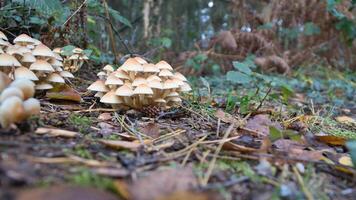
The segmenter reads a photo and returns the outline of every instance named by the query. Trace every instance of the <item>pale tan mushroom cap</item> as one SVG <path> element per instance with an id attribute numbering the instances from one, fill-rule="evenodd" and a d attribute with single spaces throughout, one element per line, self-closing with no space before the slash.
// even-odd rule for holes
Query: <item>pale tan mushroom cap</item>
<path id="1" fill-rule="evenodd" d="M 60 73 L 59 73 L 62 77 L 67 78 L 74 78 L 74 75 L 71 73 L 67 71 L 60 71 Z"/>
<path id="2" fill-rule="evenodd" d="M 156 64 L 156 68 L 157 67 L 162 70 L 164 69 L 172 71 L 173 70 L 172 66 L 165 61 L 161 60 L 163 61 L 161 61 Z"/>
<path id="3" fill-rule="evenodd" d="M 134 59 L 142 65 L 147 64 L 149 63 L 144 59 L 140 57 L 134 57 Z"/>
<path id="4" fill-rule="evenodd" d="M 123 85 L 124 83 L 121 79 L 115 76 L 115 74 L 112 74 L 108 76 L 105 82 L 105 85 Z"/>
<path id="5" fill-rule="evenodd" d="M 181 87 L 180 85 L 179 91 L 184 92 L 188 92 L 192 90 L 192 89 L 188 83 L 184 82 L 184 83 Z"/>
<path id="6" fill-rule="evenodd" d="M 60 61 L 56 59 L 52 59 L 51 58 L 50 63 L 53 67 L 62 67 L 63 65 L 64 64 Z"/>
<path id="7" fill-rule="evenodd" d="M 58 53 L 54 52 L 53 51 L 54 55 L 54 58 L 59 61 L 63 61 L 63 59 Z"/>
<path id="8" fill-rule="evenodd" d="M 48 57 L 53 58 L 51 57 L 55 57 L 54 54 L 51 49 L 46 46 L 43 44 L 38 44 L 40 45 L 36 46 L 32 53 L 35 56 Z"/>
<path id="9" fill-rule="evenodd" d="M 113 66 L 108 64 L 109 65 L 104 66 L 103 70 L 111 72 L 114 72 L 115 70 Z"/>
<path id="10" fill-rule="evenodd" d="M 24 53 L 22 58 L 21 61 L 22 62 L 28 63 L 32 63 L 36 62 L 36 58 L 31 54 L 33 53 Z"/>
<path id="11" fill-rule="evenodd" d="M 160 81 L 156 80 L 155 80 L 148 82 L 148 86 L 155 89 L 163 89 L 163 85 Z"/>
<path id="12" fill-rule="evenodd" d="M 54 47 L 53 52 L 57 54 L 61 54 L 62 53 L 62 49 L 59 47 L 56 48 L 55 49 Z"/>
<path id="13" fill-rule="evenodd" d="M 122 70 L 118 69 L 117 71 L 113 72 L 115 75 L 117 77 L 121 79 L 124 79 L 129 80 L 130 78 L 128 74 L 126 74 L 128 73 Z"/>
<path id="14" fill-rule="evenodd" d="M 126 84 L 122 86 L 117 89 L 115 93 L 118 96 L 129 97 L 133 95 L 134 95 L 134 93 L 132 89 L 127 85 Z"/>
<path id="15" fill-rule="evenodd" d="M 0 48 L 2 46 L 6 46 L 6 47 L 11 45 L 9 42 L 4 40 L 0 39 Z"/>
<path id="16" fill-rule="evenodd" d="M 23 104 L 22 106 L 23 101 L 19 98 L 15 96 L 14 96 L 12 97 L 11 97 L 2 102 L 0 109 L 0 115 L 3 116 L 7 116 L 6 119 L 4 118 L 1 119 L 1 123 L 3 127 L 8 127 L 10 124 L 18 122 L 25 118 Z"/>
<path id="17" fill-rule="evenodd" d="M 65 83 L 65 79 L 64 81 L 63 77 L 56 73 L 53 73 L 49 75 L 46 80 L 49 82 L 60 83 Z"/>
<path id="18" fill-rule="evenodd" d="M 34 86 L 35 88 L 35 84 L 31 81 L 27 79 L 16 79 L 8 86 L 10 87 L 14 87 L 18 88 L 22 91 L 24 95 L 24 99 L 27 99 L 34 96 L 35 91 Z"/>
<path id="19" fill-rule="evenodd" d="M 98 92 L 93 96 L 96 97 L 100 98 L 104 96 L 106 94 L 103 92 Z"/>
<path id="20" fill-rule="evenodd" d="M 171 80 L 166 80 L 164 83 L 164 89 L 174 89 L 179 88 L 179 86 L 175 81 Z"/>
<path id="21" fill-rule="evenodd" d="M 160 72 L 160 68 L 159 70 L 155 65 L 150 63 L 151 64 L 143 64 L 143 71 L 146 73 L 155 73 Z"/>
<path id="22" fill-rule="evenodd" d="M 35 87 L 36 90 L 48 90 L 53 88 L 53 86 L 52 85 L 48 83 L 40 82 L 41 83 L 37 83 Z"/>
<path id="23" fill-rule="evenodd" d="M 134 94 L 140 95 L 143 94 L 147 95 L 151 95 L 153 94 L 153 90 L 146 84 L 142 84 L 138 86 L 137 86 L 134 91 Z"/>
<path id="24" fill-rule="evenodd" d="M 21 89 L 14 87 L 9 87 L 5 89 L 4 89 L 1 94 L 0 97 L 0 101 L 2 102 L 8 98 L 15 96 L 21 98 L 19 99 L 24 100 L 24 95 Z"/>
<path id="25" fill-rule="evenodd" d="M 173 75 L 174 74 L 170 71 L 166 69 L 164 69 L 160 71 L 159 76 L 162 77 L 172 77 Z"/>
<path id="26" fill-rule="evenodd" d="M 18 36 L 14 39 L 13 43 L 14 42 L 15 44 L 19 43 L 32 44 L 34 43 L 34 42 L 33 38 L 29 36 L 26 34 L 22 34 Z"/>
<path id="27" fill-rule="evenodd" d="M 128 58 L 125 62 L 120 68 L 125 71 L 130 72 L 143 72 L 143 67 L 136 59 L 132 58 Z"/>
<path id="28" fill-rule="evenodd" d="M 168 100 L 168 102 L 182 102 L 181 98 L 177 97 L 170 97 L 166 100 Z"/>
<path id="29" fill-rule="evenodd" d="M 136 79 L 132 82 L 132 86 L 136 87 L 137 86 L 141 84 L 147 84 L 147 80 L 145 78 L 141 77 L 139 77 L 135 78 Z"/>
<path id="30" fill-rule="evenodd" d="M 29 69 L 35 71 L 52 72 L 54 72 L 55 71 L 53 67 L 46 61 L 42 60 L 37 60 L 37 61 L 31 64 Z"/>
<path id="31" fill-rule="evenodd" d="M 37 99 L 33 98 L 30 98 L 23 102 L 23 104 L 24 110 L 27 116 L 40 114 L 40 103 Z"/>
<path id="32" fill-rule="evenodd" d="M 159 103 L 166 103 L 166 100 L 162 98 L 157 98 L 159 99 L 155 99 L 154 102 Z"/>
<path id="33" fill-rule="evenodd" d="M 101 96 L 100 102 L 104 103 L 113 104 L 120 104 L 124 103 L 121 99 L 120 97 L 115 94 L 116 93 L 115 90 L 111 90 L 102 97 Z"/>
<path id="34" fill-rule="evenodd" d="M 97 80 L 97 81 L 90 85 L 87 89 L 91 91 L 100 92 L 108 92 L 109 90 L 107 86 L 105 84 L 103 80 Z"/>
<path id="35" fill-rule="evenodd" d="M 187 80 L 185 76 L 178 72 L 177 71 L 174 75 L 174 78 L 176 78 L 182 81 L 186 82 Z"/>
<path id="36" fill-rule="evenodd" d="M 83 51 L 83 49 L 76 47 L 78 48 L 75 48 L 71 51 L 76 54 L 81 54 Z"/>
<path id="37" fill-rule="evenodd" d="M 0 67 L 20 67 L 21 65 L 17 60 L 16 58 L 8 54 L 4 53 L 2 54 L 0 54 Z"/>
<path id="38" fill-rule="evenodd" d="M 14 72 L 14 75 L 15 79 L 27 79 L 32 81 L 36 81 L 40 80 L 38 78 L 32 71 L 25 67 L 21 67 L 17 68 Z"/>
<path id="39" fill-rule="evenodd" d="M 147 80 L 149 82 L 155 80 L 161 81 L 163 80 L 159 77 L 155 75 L 152 75 L 148 77 Z"/>
<path id="40" fill-rule="evenodd" d="M 167 97 L 179 97 L 179 93 L 175 92 L 172 92 L 168 94 Z"/>

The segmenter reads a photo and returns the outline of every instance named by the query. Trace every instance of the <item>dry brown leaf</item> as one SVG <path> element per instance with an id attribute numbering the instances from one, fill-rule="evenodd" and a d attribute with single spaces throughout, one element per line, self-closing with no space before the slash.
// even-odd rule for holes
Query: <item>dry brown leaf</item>
<path id="1" fill-rule="evenodd" d="M 60 129 L 48 128 L 39 128 L 34 132 L 37 134 L 47 134 L 54 137 L 65 137 L 72 138 L 77 136 L 80 134 L 77 132 L 69 131 Z"/>
<path id="2" fill-rule="evenodd" d="M 98 116 L 98 120 L 104 121 L 108 121 L 112 119 L 111 113 L 103 113 Z"/>
<path id="3" fill-rule="evenodd" d="M 118 180 L 114 182 L 114 185 L 117 192 L 123 199 L 127 200 L 132 199 L 130 195 L 129 188 L 128 184 L 126 182 L 119 180 Z"/>
<path id="4" fill-rule="evenodd" d="M 271 120 L 268 115 L 257 115 L 247 121 L 246 128 L 254 131 L 262 135 L 263 136 L 268 136 L 269 134 L 269 127 L 272 126 L 280 130 L 282 129 L 282 127 L 279 123 L 273 122 Z"/>
<path id="5" fill-rule="evenodd" d="M 331 135 L 323 134 L 325 133 L 322 133 L 315 135 L 316 139 L 320 141 L 330 145 L 341 146 L 345 145 L 346 139 L 344 138 Z"/>
<path id="6" fill-rule="evenodd" d="M 322 159 L 323 157 L 322 152 L 320 151 L 309 151 L 301 149 L 290 149 L 288 153 L 288 156 L 292 158 L 305 160 L 310 161 L 318 161 Z"/>
<path id="7" fill-rule="evenodd" d="M 70 186 L 59 185 L 59 186 L 44 187 L 42 188 L 29 189 L 21 192 L 17 195 L 17 200 L 117 200 L 117 198 L 112 194 L 108 192 L 104 192 L 104 191 L 93 188 L 88 187 Z"/>
<path id="8" fill-rule="evenodd" d="M 223 49 L 230 51 L 232 51 L 236 50 L 237 46 L 237 42 L 236 42 L 235 38 L 231 32 L 232 31 L 222 31 L 216 36 L 216 40 L 217 44 L 219 44 L 222 48 Z"/>
<path id="9" fill-rule="evenodd" d="M 199 193 L 187 191 L 183 191 L 185 192 L 176 192 L 172 194 L 165 196 L 161 196 L 156 199 L 158 200 L 208 200 L 210 199 L 207 193 Z"/>
<path id="10" fill-rule="evenodd" d="M 231 114 L 227 113 L 220 109 L 216 111 L 215 116 L 215 117 L 219 118 L 222 122 L 228 123 L 232 123 L 236 121 L 236 120 Z"/>
<path id="11" fill-rule="evenodd" d="M 226 142 L 225 144 L 224 142 L 223 149 L 226 150 L 230 150 L 242 152 L 247 153 L 251 153 L 259 151 L 259 149 L 251 148 L 252 147 L 247 147 L 242 145 L 236 144 L 232 142 Z"/>
<path id="12" fill-rule="evenodd" d="M 343 156 L 339 158 L 338 162 L 343 165 L 351 167 L 353 167 L 353 164 L 350 156 Z"/>
<path id="13" fill-rule="evenodd" d="M 59 85 L 50 90 L 46 93 L 46 97 L 52 100 L 63 100 L 70 101 L 79 102 L 81 101 L 81 97 L 79 93 L 69 86 L 65 84 L 63 85 Z"/>
<path id="14" fill-rule="evenodd" d="M 133 182 L 133 184 L 129 186 L 129 189 L 132 199 L 148 200 L 157 199 L 164 197 L 168 197 L 178 192 L 182 192 L 189 191 L 193 188 L 197 187 L 198 183 L 196 178 L 191 167 L 187 167 L 185 168 L 179 168 L 173 169 L 173 168 L 162 170 L 157 170 L 149 173 L 146 177 L 139 178 Z"/>
<path id="15" fill-rule="evenodd" d="M 104 145 L 114 149 L 127 149 L 133 151 L 137 151 L 141 146 L 141 145 L 139 141 L 128 142 L 128 141 L 110 140 L 102 140 L 104 139 L 98 141 L 103 144 L 105 144 Z M 151 142 L 152 141 L 147 140 L 143 142 L 146 144 L 147 144 Z"/>
<path id="16" fill-rule="evenodd" d="M 304 149 L 306 146 L 303 144 L 299 142 L 293 140 L 285 139 L 280 139 L 276 140 L 273 144 L 273 146 L 280 150 L 287 151 L 289 151 L 291 149 Z"/>
<path id="17" fill-rule="evenodd" d="M 155 139 L 156 137 L 157 139 L 160 135 L 160 129 L 157 123 L 152 122 L 152 123 L 145 124 L 140 130 L 142 133 Z"/>

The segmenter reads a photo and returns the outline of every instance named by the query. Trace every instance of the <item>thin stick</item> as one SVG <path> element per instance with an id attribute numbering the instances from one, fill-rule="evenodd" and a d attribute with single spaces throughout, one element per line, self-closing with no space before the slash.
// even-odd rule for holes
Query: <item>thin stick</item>
<path id="1" fill-rule="evenodd" d="M 294 166 L 292 168 L 294 173 L 295 173 L 297 179 L 299 184 L 305 195 L 308 200 L 312 200 L 314 199 L 313 196 L 309 190 L 305 185 L 303 180 L 299 172 L 298 173 L 298 169 Z"/>
<path id="2" fill-rule="evenodd" d="M 206 186 L 207 185 L 213 170 L 214 169 L 218 154 L 219 154 L 224 144 L 226 139 L 228 138 L 232 131 L 235 125 L 233 122 L 228 129 L 223 137 L 222 141 L 218 146 L 213 156 L 212 160 L 209 165 L 209 167 L 204 178 L 202 182 L 202 186 Z"/>
<path id="3" fill-rule="evenodd" d="M 77 14 L 86 3 L 88 0 L 85 0 L 78 8 L 74 13 L 73 11 L 73 14 L 61 25 L 64 26 L 70 21 L 73 16 Z"/>

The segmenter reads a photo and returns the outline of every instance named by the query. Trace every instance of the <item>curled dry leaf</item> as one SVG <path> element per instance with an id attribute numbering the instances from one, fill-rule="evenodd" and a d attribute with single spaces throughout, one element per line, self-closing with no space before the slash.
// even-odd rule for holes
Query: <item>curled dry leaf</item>
<path id="1" fill-rule="evenodd" d="M 272 122 L 268 115 L 257 115 L 247 121 L 246 128 L 254 131 L 262 135 L 263 136 L 268 136 L 269 134 L 270 127 L 274 127 L 280 130 L 282 130 L 282 126 L 278 123 L 274 122 Z"/>
<path id="2" fill-rule="evenodd" d="M 145 124 L 140 130 L 142 133 L 155 139 L 156 137 L 157 139 L 160 135 L 160 129 L 157 123 L 152 122 L 152 123 Z"/>
<path id="3" fill-rule="evenodd" d="M 236 121 L 236 120 L 231 114 L 227 113 L 220 109 L 216 111 L 215 116 L 216 117 L 219 119 L 223 122 L 228 123 L 232 123 Z"/>
<path id="4" fill-rule="evenodd" d="M 113 118 L 111 114 L 112 113 L 103 113 L 98 116 L 98 120 L 104 121 L 108 121 L 112 119 Z"/>
<path id="5" fill-rule="evenodd" d="M 345 145 L 346 139 L 344 138 L 332 135 L 330 135 L 323 133 L 318 133 L 320 134 L 316 134 L 315 137 L 317 140 L 330 145 L 341 146 Z"/>
<path id="6" fill-rule="evenodd" d="M 37 134 L 42 134 L 40 135 L 47 134 L 54 137 L 65 137 L 72 138 L 77 136 L 80 134 L 77 132 L 69 131 L 60 129 L 48 128 L 39 128 L 34 132 Z"/>
<path id="7" fill-rule="evenodd" d="M 81 101 L 81 97 L 79 93 L 69 86 L 64 84 L 65 85 L 57 85 L 52 89 L 46 93 L 46 97 L 52 100 L 62 100 L 69 101 L 80 102 Z"/>

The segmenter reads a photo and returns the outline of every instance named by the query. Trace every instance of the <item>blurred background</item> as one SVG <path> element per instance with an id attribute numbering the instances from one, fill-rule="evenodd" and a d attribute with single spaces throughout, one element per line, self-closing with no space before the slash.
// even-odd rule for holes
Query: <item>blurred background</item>
<path id="1" fill-rule="evenodd" d="M 64 46 L 70 44 L 93 50 L 92 59 L 98 63 L 106 63 L 119 62 L 120 57 L 131 52 L 142 55 L 153 60 L 165 59 L 171 62 L 178 70 L 188 74 L 216 74 L 228 72 L 232 67 L 232 61 L 242 60 L 253 54 L 257 66 L 265 71 L 287 74 L 292 70 L 301 66 L 322 65 L 343 70 L 356 69 L 355 42 L 356 34 L 354 0 L 300 0 L 291 2 L 286 0 L 194 0 L 172 0 L 168 1 L 156 0 L 1 0 L 0 26 L 2 31 L 16 35 L 20 32 L 26 32 L 42 40 L 51 47 Z M 129 50 L 123 46 L 123 42 L 128 46 Z"/>

